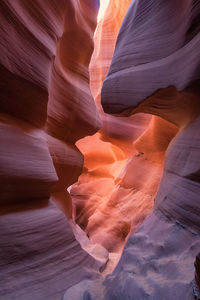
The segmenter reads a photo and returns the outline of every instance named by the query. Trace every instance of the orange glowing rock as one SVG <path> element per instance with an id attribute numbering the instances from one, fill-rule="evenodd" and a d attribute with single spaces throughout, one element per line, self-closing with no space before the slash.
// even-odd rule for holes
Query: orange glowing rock
<path id="1" fill-rule="evenodd" d="M 86 231 L 92 240 L 101 244 L 111 251 L 117 251 L 121 249 L 128 234 L 136 229 L 152 209 L 156 192 L 161 178 L 165 151 L 169 143 L 177 131 L 175 126 L 159 118 L 154 117 L 150 123 L 151 118 L 149 115 L 141 114 L 133 116 L 129 118 L 118 118 L 106 115 L 102 110 L 100 103 L 101 91 L 102 84 L 108 71 L 113 54 L 116 40 L 121 23 L 127 11 L 130 1 L 110 1 L 103 19 L 99 20 L 95 35 L 95 47 L 90 66 L 90 87 L 101 116 L 102 126 L 100 132 L 90 137 L 79 140 L 76 144 L 84 156 L 84 172 L 79 178 L 78 182 L 71 188 L 71 193 L 76 209 L 76 220 Z"/>

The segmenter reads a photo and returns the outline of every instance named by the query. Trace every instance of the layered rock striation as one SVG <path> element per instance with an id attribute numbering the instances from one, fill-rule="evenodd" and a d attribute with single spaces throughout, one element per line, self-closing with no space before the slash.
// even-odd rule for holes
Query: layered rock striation
<path id="1" fill-rule="evenodd" d="M 194 288 L 194 262 L 200 247 L 200 209 L 199 205 L 200 183 L 200 151 L 199 56 L 198 52 L 199 38 L 200 0 L 181 1 L 123 1 L 110 0 L 105 17 L 98 24 L 95 35 L 95 49 L 93 43 L 99 2 L 94 0 L 46 1 L 2 0 L 0 4 L 0 23 L 1 43 L 0 72 L 1 76 L 0 125 L 1 144 L 0 149 L 0 223 L 1 227 L 0 254 L 0 298 L 7 300 L 50 299 L 79 300 L 142 299 L 192 300 Z M 99 243 L 111 252 L 122 253 L 116 268 L 104 280 L 102 274 L 108 258 L 108 251 L 94 243 Z M 91 241 L 75 222 L 85 230 Z M 196 280 L 199 285 L 197 270 Z"/>
<path id="2" fill-rule="evenodd" d="M 0 196 L 1 225 L 0 250 L 0 298 L 5 300 L 14 299 L 26 300 L 31 299 L 60 299 L 66 289 L 84 278 L 99 278 L 99 269 L 105 264 L 106 256 L 99 260 L 95 255 L 91 256 L 80 246 L 73 233 L 77 230 L 75 224 L 69 225 L 66 215 L 69 221 L 72 215 L 71 198 L 66 188 L 76 181 L 82 170 L 83 164 L 83 156 L 75 145 L 76 140 L 94 133 L 102 126 L 89 87 L 89 76 L 88 67 L 93 49 L 93 35 L 96 25 L 98 6 L 98 1 L 38 1 L 26 1 L 22 0 L 12 1 L 3 0 L 0 4 L 0 53 L 1 96 L 0 105 L 0 133 L 1 137 L 0 156 L 0 179 L 1 183 Z"/>
<path id="3" fill-rule="evenodd" d="M 104 281 L 85 281 L 70 289 L 65 295 L 67 300 L 68 295 L 75 299 L 74 295 L 79 295 L 79 299 L 167 299 L 194 299 L 193 289 L 194 269 L 194 262 L 200 248 L 199 213 L 199 201 L 200 185 L 199 174 L 200 168 L 199 135 L 200 122 L 199 57 L 198 49 L 199 39 L 199 22 L 200 5 L 199 1 L 151 1 L 147 2 L 138 0 L 132 2 L 120 29 L 112 62 L 101 92 L 101 100 L 104 111 L 117 116 L 129 116 L 139 112 L 149 113 L 155 115 L 145 133 L 134 144 L 139 149 L 143 147 L 144 151 L 140 151 L 139 157 L 149 156 L 149 160 L 159 161 L 161 157 L 159 151 L 151 152 L 150 149 L 166 149 L 163 174 L 156 197 L 152 213 L 148 216 L 136 232 L 130 235 L 118 264 L 112 274 L 108 275 Z M 148 187 L 149 173 L 142 172 L 137 175 L 146 182 L 145 189 Z M 165 143 L 170 135 L 167 145 L 163 147 Z M 145 162 L 140 165 L 144 168 Z M 160 147 L 153 147 L 155 144 Z"/>
<path id="4" fill-rule="evenodd" d="M 199 195 L 200 189 L 199 172 L 200 168 L 199 141 L 200 116 L 199 89 L 199 57 L 198 53 L 200 5 L 199 1 L 189 1 L 185 2 L 169 1 L 165 4 L 158 0 L 148 4 L 143 1 L 133 1 L 121 28 L 111 66 L 102 90 L 102 104 L 106 112 L 128 115 L 140 112 L 145 112 L 157 115 L 179 127 L 179 131 L 168 147 L 165 160 L 163 176 L 156 196 L 153 212 L 136 232 L 129 238 L 119 263 L 113 274 L 106 279 L 105 284 L 107 289 L 105 293 L 105 299 L 111 299 L 117 295 L 118 299 L 130 298 L 135 299 L 192 299 L 192 282 L 194 275 L 194 268 L 193 264 L 200 245 L 199 226 Z"/>
<path id="5" fill-rule="evenodd" d="M 163 4 L 160 0 L 147 2 L 139 0 L 137 1 L 132 1 L 125 19 L 119 33 L 115 51 L 109 71 L 102 90 L 102 103 L 105 111 L 109 113 L 118 113 L 130 108 L 130 109 L 139 105 L 141 101 L 155 93 L 158 89 L 165 88 L 171 85 L 176 87 L 180 91 L 187 87 L 190 82 L 199 79 L 199 56 L 198 52 L 199 44 L 199 18 L 200 6 L 199 1 L 194 0 L 186 1 L 169 1 Z"/>
<path id="6" fill-rule="evenodd" d="M 130 1 L 110 1 L 105 14 L 104 18 L 99 21 L 95 34 L 95 46 L 90 65 L 90 87 L 100 114 L 102 122 L 102 127 L 100 131 L 93 136 L 82 139 L 77 142 L 77 146 L 84 155 L 85 160 L 83 174 L 79 177 L 79 181 L 71 189 L 71 194 L 76 210 L 75 215 L 76 221 L 87 233 L 92 240 L 102 244 L 110 251 L 118 252 L 123 246 L 126 238 L 130 231 L 134 231 L 144 219 L 151 211 L 153 206 L 154 198 L 162 174 L 164 154 L 168 144 L 177 131 L 176 127 L 158 118 L 151 121 L 151 116 L 143 114 L 134 115 L 127 119 L 122 117 L 116 118 L 110 115 L 105 114 L 100 106 L 101 88 L 109 68 L 114 51 L 117 35 L 121 24 L 130 3 Z"/>

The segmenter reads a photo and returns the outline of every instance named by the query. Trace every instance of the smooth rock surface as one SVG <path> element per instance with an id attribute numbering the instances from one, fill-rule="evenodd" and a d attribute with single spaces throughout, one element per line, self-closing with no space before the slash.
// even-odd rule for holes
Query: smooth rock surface
<path id="1" fill-rule="evenodd" d="M 200 247 L 200 209 L 199 205 L 200 185 L 200 144 L 199 37 L 200 0 L 179 1 L 141 0 L 130 1 L 110 0 L 105 16 L 98 25 L 95 36 L 95 48 L 93 37 L 96 25 L 99 0 L 72 0 L 68 1 L 38 0 L 2 0 L 0 4 L 0 32 L 1 36 L 0 79 L 1 98 L 0 103 L 0 135 L 1 139 L 0 154 L 0 223 L 1 227 L 0 246 L 0 298 L 7 300 L 61 300 L 129 300 L 157 299 L 176 300 L 193 300 L 194 262 Z M 115 114 L 120 118 L 108 115 L 103 112 Z M 103 110 L 100 104 L 100 96 L 102 100 Z M 118 261 L 117 267 L 112 271 Z"/>
<path id="2" fill-rule="evenodd" d="M 81 1 L 23 0 L 2 0 L 0 4 L 0 78 L 0 89 L 1 93 L 0 108 L 0 216 L 1 231 L 0 240 L 0 298 L 4 300 L 14 299 L 19 300 L 60 300 L 66 289 L 86 278 L 96 278 L 100 276 L 99 269 L 104 268 L 108 255 L 106 250 L 94 245 L 85 238 L 84 250 L 77 240 L 66 217 L 72 218 L 72 203 L 67 188 L 78 179 L 83 167 L 83 156 L 75 145 L 76 140 L 94 133 L 100 128 L 100 119 L 89 88 L 89 74 L 88 67 L 93 49 L 93 36 L 96 24 L 99 2 L 93 0 Z M 55 202 L 49 201 L 50 195 Z M 84 233 L 80 233 L 83 241 Z M 92 255 L 87 253 L 91 251 Z"/>
<path id="3" fill-rule="evenodd" d="M 109 68 L 114 50 L 117 36 L 121 23 L 130 3 L 130 0 L 121 2 L 111 0 L 109 3 L 105 13 L 104 18 L 99 21 L 95 34 L 95 46 L 90 65 L 90 87 L 100 114 L 102 125 L 100 132 L 90 137 L 79 140 L 76 144 L 84 156 L 84 170 L 77 183 L 73 185 L 70 191 L 75 207 L 75 217 L 76 221 L 87 233 L 90 238 L 95 242 L 100 243 L 110 251 L 120 251 L 124 244 L 126 238 L 130 231 L 134 231 L 144 219 L 152 210 L 154 197 L 157 190 L 162 173 L 164 154 L 168 144 L 178 130 L 172 125 L 158 118 L 153 118 L 149 115 L 145 114 L 134 115 L 129 118 L 117 118 L 104 114 L 100 105 L 101 87 Z"/>
<path id="4" fill-rule="evenodd" d="M 55 207 L 55 204 L 45 202 L 40 200 L 33 204 L 13 206 L 4 210 L 0 217 L 1 234 L 0 243 L 0 268 L 1 272 L 0 283 L 0 298 L 7 300 L 15 299 L 26 300 L 43 300 L 45 299 L 60 300 L 66 289 L 77 283 L 84 278 L 98 278 L 98 273 L 99 265 L 96 260 L 83 250 L 78 242 L 75 238 L 71 228 L 68 223 L 63 213 Z"/>
<path id="5" fill-rule="evenodd" d="M 195 162 L 200 161 L 199 140 L 199 132 L 195 131 L 196 135 L 191 133 L 200 126 L 200 116 L 179 133 L 170 145 L 167 151 L 163 177 L 155 201 L 154 209 L 151 215 L 146 219 L 135 233 L 129 237 L 119 262 L 112 274 L 107 276 L 105 281 L 89 281 L 85 287 L 81 283 L 71 288 L 64 296 L 75 295 L 77 289 L 79 292 L 79 299 L 89 300 L 104 299 L 108 300 L 113 299 L 132 299 L 136 300 L 141 299 L 146 299 L 185 300 L 194 299 L 193 292 L 194 266 L 195 258 L 199 251 L 200 246 L 199 213 L 199 196 L 200 192 L 199 171 L 199 164 L 193 163 L 193 157 L 197 156 Z M 189 164 L 187 168 L 179 169 L 184 160 L 186 164 Z M 190 142 L 187 148 L 187 138 Z M 182 161 L 184 154 L 186 158 Z M 187 176 L 192 173 L 194 176 Z M 187 153 L 189 148 L 190 154 Z"/>
<path id="6" fill-rule="evenodd" d="M 65 295 L 75 295 L 76 290 L 82 289 L 82 294 L 78 293 L 80 299 L 136 299 L 147 299 L 186 300 L 193 299 L 194 262 L 199 251 L 200 245 L 200 239 L 199 222 L 200 218 L 199 207 L 200 183 L 199 177 L 200 163 L 200 157 L 199 130 L 200 126 L 199 55 L 199 25 L 200 1 L 169 1 L 165 3 L 161 1 L 151 1 L 147 2 L 138 0 L 132 2 L 121 27 L 110 68 L 102 89 L 102 105 L 105 112 L 119 116 L 129 116 L 139 112 L 151 113 L 175 124 L 177 128 L 171 125 L 165 126 L 155 116 L 144 133 L 134 144 L 137 150 L 143 146 L 146 151 L 145 155 L 151 160 L 161 163 L 161 157 L 165 158 L 163 176 L 156 196 L 153 211 L 136 231 L 129 237 L 119 262 L 112 274 L 107 276 L 104 281 L 87 282 L 87 287 L 83 288 L 81 284 L 71 288 Z M 150 172 L 146 176 L 135 169 L 138 178 L 145 179 L 147 189 Z M 129 177 L 131 166 L 123 181 L 125 186 L 130 185 Z M 171 137 L 164 149 L 162 141 L 166 141 L 166 135 L 170 133 Z M 158 155 L 156 148 L 164 150 L 163 156 Z M 140 158 L 144 155 L 142 151 L 138 153 Z M 139 184 L 134 177 L 134 184 Z M 145 162 L 140 164 L 144 168 Z"/>
<path id="7" fill-rule="evenodd" d="M 102 104 L 105 112 L 110 113 L 119 113 L 129 108 L 137 107 L 141 101 L 150 96 L 159 89 L 174 85 L 179 91 L 185 88 L 194 80 L 199 79 L 200 74 L 199 67 L 200 63 L 199 52 L 200 35 L 199 31 L 200 9 L 200 4 L 198 0 L 170 1 L 164 2 L 160 0 L 153 1 L 138 0 L 132 1 L 127 14 L 124 20 L 118 36 L 115 50 L 110 68 L 102 89 Z"/>

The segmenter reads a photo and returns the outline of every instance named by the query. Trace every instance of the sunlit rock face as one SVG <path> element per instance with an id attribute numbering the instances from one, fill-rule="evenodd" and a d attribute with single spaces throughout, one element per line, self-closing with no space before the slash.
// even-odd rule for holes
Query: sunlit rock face
<path id="1" fill-rule="evenodd" d="M 66 216 L 70 219 L 72 213 L 71 199 L 66 189 L 79 178 L 83 165 L 83 156 L 75 145 L 76 141 L 84 136 L 94 134 L 101 126 L 100 119 L 89 88 L 89 74 L 88 67 L 93 49 L 93 36 L 96 25 L 98 6 L 98 1 L 36 1 L 4 1 L 0 2 L 0 27 L 1 34 L 0 53 L 1 94 L 0 107 L 0 133 L 1 137 L 0 156 L 0 209 L 1 213 L 0 224 L 1 229 L 0 246 L 0 298 L 7 300 L 13 299 L 28 300 L 60 299 L 66 289 L 84 278 L 97 278 L 99 269 L 105 263 L 105 259 L 99 260 L 82 249 L 73 232 L 77 235 L 77 227 L 71 220 L 72 230 L 69 225 Z M 49 198 L 52 193 L 52 198 L 65 214 L 63 214 Z M 86 238 L 83 243 L 85 248 L 87 243 Z"/>
<path id="2" fill-rule="evenodd" d="M 194 262 L 200 247 L 200 230 L 199 205 L 200 183 L 199 177 L 200 145 L 199 130 L 200 126 L 199 85 L 199 0 L 177 1 L 110 0 L 104 18 L 96 25 L 99 1 L 89 0 L 34 1 L 16 0 L 2 0 L 0 4 L 1 42 L 0 72 L 1 76 L 0 125 L 1 144 L 0 151 L 0 225 L 1 229 L 0 246 L 0 298 L 7 300 L 58 300 L 112 300 L 141 299 L 192 300 L 192 281 L 194 277 Z M 112 259 L 104 271 L 109 255 L 107 249 L 111 252 L 110 256 L 122 254 L 119 262 L 113 273 Z M 85 231 L 80 229 L 75 220 Z"/>
<path id="3" fill-rule="evenodd" d="M 135 231 L 144 219 L 152 210 L 154 199 L 162 173 L 165 150 L 177 131 L 176 127 L 159 118 L 153 118 L 151 121 L 151 115 L 140 114 L 126 118 L 115 118 L 104 113 L 100 104 L 101 90 L 102 84 L 108 71 L 115 48 L 115 43 L 120 26 L 129 6 L 130 1 L 109 1 L 104 18 L 99 21 L 95 35 L 95 46 L 90 65 L 90 87 L 101 116 L 102 124 L 101 130 L 95 135 L 84 139 L 77 142 L 77 146 L 84 155 L 85 160 L 83 173 L 79 178 L 78 183 L 72 186 L 71 193 L 75 207 L 75 217 L 77 222 L 87 233 L 92 240 L 101 244 L 110 251 L 119 251 L 124 244 L 126 238 L 130 231 Z"/>
<path id="4" fill-rule="evenodd" d="M 145 164 L 165 160 L 162 178 L 155 199 L 153 210 L 138 229 L 129 237 L 119 262 L 112 274 L 108 275 L 103 282 L 99 280 L 95 281 L 86 280 L 68 290 L 63 299 L 90 299 L 108 300 L 113 299 L 123 300 L 128 299 L 147 299 L 186 300 L 193 299 L 194 262 L 200 248 L 200 218 L 199 209 L 200 179 L 200 136 L 199 132 L 200 124 L 199 53 L 199 41 L 200 1 L 144 1 L 132 1 L 130 7 L 121 27 L 110 69 L 103 85 L 101 102 L 105 112 L 120 116 L 129 116 L 139 112 L 145 112 L 155 115 L 144 133 L 133 144 L 138 150 L 143 147 L 144 151 L 140 150 L 136 157 L 140 159 L 147 156 L 138 169 L 130 165 L 129 172 L 120 180 L 127 186 L 132 186 L 133 181 L 129 181 L 131 170 L 137 170 L 137 175 L 133 183 L 138 186 L 139 177 L 145 181 L 144 189 L 148 188 L 149 175 L 155 179 L 155 165 L 145 172 Z"/>
<path id="5" fill-rule="evenodd" d="M 120 216 L 118 224 L 113 223 L 114 211 L 110 214 L 111 204 L 108 208 L 108 202 L 116 186 L 115 181 L 117 181 L 121 171 L 125 164 L 127 158 L 132 152 L 132 138 L 139 135 L 145 128 L 147 122 L 145 118 L 141 118 L 140 126 L 136 126 L 134 131 L 132 122 L 124 123 L 122 119 L 115 123 L 115 118 L 104 115 L 100 102 L 100 93 L 102 84 L 106 76 L 112 57 L 118 32 L 122 21 L 130 3 L 130 0 L 119 4 L 115 1 L 110 1 L 105 13 L 104 18 L 99 21 L 94 38 L 95 44 L 94 52 L 90 64 L 90 85 L 92 93 L 101 116 L 102 124 L 102 131 L 91 137 L 78 141 L 77 146 L 83 154 L 85 160 L 83 173 L 79 179 L 78 183 L 73 186 L 71 190 L 71 194 L 76 208 L 75 216 L 77 221 L 87 232 L 90 238 L 103 244 L 110 250 L 114 247 L 121 245 L 121 237 L 113 232 L 120 223 L 121 233 L 124 239 L 130 229 L 130 222 L 125 221 Z M 115 244 L 110 238 L 116 238 Z M 106 225 L 105 217 L 108 221 Z"/>

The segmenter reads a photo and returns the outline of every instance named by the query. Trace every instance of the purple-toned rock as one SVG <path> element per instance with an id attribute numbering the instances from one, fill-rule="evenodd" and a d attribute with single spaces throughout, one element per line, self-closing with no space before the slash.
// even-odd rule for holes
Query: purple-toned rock
<path id="1" fill-rule="evenodd" d="M 111 66 L 102 89 L 102 105 L 105 112 L 122 116 L 127 116 L 139 112 L 151 113 L 175 124 L 179 130 L 177 135 L 172 139 L 165 154 L 165 160 L 163 174 L 155 200 L 155 204 L 152 213 L 145 220 L 135 233 L 129 237 L 119 262 L 112 274 L 108 275 L 104 281 L 85 281 L 73 287 L 66 292 L 64 300 L 69 298 L 75 300 L 77 296 L 82 300 L 109 300 L 113 299 L 122 300 L 143 300 L 148 299 L 155 300 L 159 299 L 172 300 L 194 300 L 193 290 L 194 268 L 194 262 L 200 248 L 200 204 L 199 200 L 200 190 L 200 95 L 199 85 L 200 73 L 199 65 L 200 61 L 199 51 L 200 41 L 200 1 L 163 1 L 159 0 L 151 1 L 133 0 L 123 23 L 118 38 Z M 158 130 L 155 123 L 154 128 L 147 129 L 149 136 L 154 140 L 158 136 L 153 134 Z M 163 129 L 163 140 L 168 132 L 166 127 L 166 134 Z"/>
<path id="2" fill-rule="evenodd" d="M 98 6 L 98 1 L 90 0 L 85 1 L 63 0 L 59 1 L 47 0 L 43 1 L 35 0 L 1 0 L 0 5 L 0 89 L 1 93 L 0 110 L 0 223 L 1 230 L 0 241 L 0 298 L 4 300 L 54 300 L 61 299 L 66 289 L 86 278 L 99 278 L 99 269 L 105 266 L 107 251 L 100 255 L 104 251 L 96 246 L 95 251 L 85 236 L 85 243 L 77 241 L 75 234 L 66 217 L 71 218 L 72 212 L 71 199 L 67 189 L 72 183 L 76 182 L 82 170 L 83 164 L 83 156 L 75 145 L 76 141 L 84 136 L 94 134 L 100 127 L 100 119 L 89 88 L 89 73 L 88 68 L 93 49 L 93 36 L 96 25 Z M 64 210 L 65 216 L 58 208 Z"/>
<path id="3" fill-rule="evenodd" d="M 199 54 L 200 40 L 199 25 L 200 27 L 200 2 L 197 0 L 183 0 L 185 1 L 173 0 L 168 1 L 154 0 L 149 1 L 141 0 L 134 0 L 131 4 L 121 27 L 118 37 L 115 50 L 110 68 L 102 89 L 102 105 L 105 112 L 115 114 L 131 108 L 137 107 L 140 103 L 159 89 L 173 85 L 180 91 L 186 87 L 194 80 L 198 79 L 200 75 L 200 58 Z"/>

